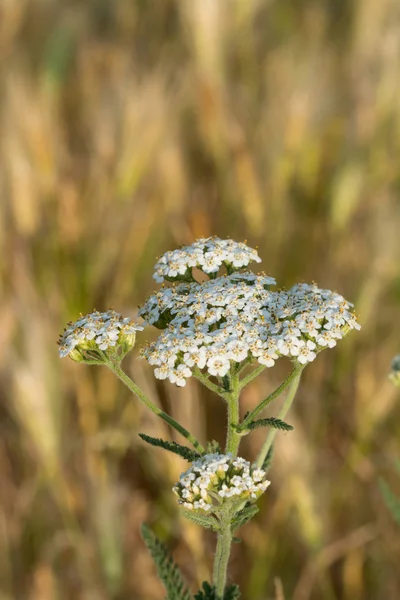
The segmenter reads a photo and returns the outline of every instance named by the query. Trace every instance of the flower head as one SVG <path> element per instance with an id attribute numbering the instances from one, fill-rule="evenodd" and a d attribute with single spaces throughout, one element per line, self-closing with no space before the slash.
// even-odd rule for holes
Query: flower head
<path id="1" fill-rule="evenodd" d="M 141 316 L 149 323 L 163 330 L 158 339 L 143 350 L 142 355 L 156 368 L 155 375 L 184 385 L 195 369 L 204 369 L 210 376 L 221 377 L 227 374 L 232 366 L 242 363 L 247 364 L 257 362 L 271 368 L 279 357 L 286 356 L 293 361 L 304 365 L 314 360 L 318 352 L 327 347 L 332 347 L 349 331 L 360 327 L 347 301 L 337 293 L 319 288 L 315 285 L 298 284 L 287 291 L 271 291 L 270 286 L 276 281 L 270 277 L 246 272 L 223 276 L 201 283 L 182 283 L 170 288 L 164 288 L 149 298 L 140 311 Z M 176 381 L 176 371 L 179 366 L 181 376 Z"/>
<path id="2" fill-rule="evenodd" d="M 249 247 L 244 243 L 237 242 L 229 239 L 224 240 L 217 237 L 201 238 L 189 246 L 185 246 L 179 249 L 166 252 L 158 261 L 155 266 L 154 279 L 158 282 L 191 279 L 191 270 L 194 266 L 207 274 L 216 274 L 224 264 L 229 273 L 248 265 L 251 261 L 262 262 L 259 257 L 257 251 Z"/>
<path id="3" fill-rule="evenodd" d="M 217 512 L 220 505 L 227 502 L 240 506 L 243 500 L 256 500 L 266 489 L 270 483 L 266 478 L 266 473 L 242 458 L 234 457 L 230 454 L 208 454 L 195 461 L 187 471 L 181 474 L 179 482 L 173 488 L 174 493 L 178 496 L 178 501 L 185 509 L 208 513 Z"/>
<path id="4" fill-rule="evenodd" d="M 112 309 L 104 312 L 95 311 L 79 319 L 74 323 L 69 323 L 59 340 L 59 353 L 60 357 L 70 356 L 73 360 L 80 362 L 104 362 L 104 355 L 121 358 L 134 346 L 136 331 L 144 328 L 127 317 L 123 317 Z"/>

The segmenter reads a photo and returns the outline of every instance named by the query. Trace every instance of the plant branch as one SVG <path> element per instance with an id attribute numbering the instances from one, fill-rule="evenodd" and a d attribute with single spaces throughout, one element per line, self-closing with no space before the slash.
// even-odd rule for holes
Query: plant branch
<path id="1" fill-rule="evenodd" d="M 269 396 L 259 403 L 259 405 L 249 413 L 239 427 L 241 431 L 245 430 L 258 414 L 263 411 L 265 407 L 278 397 L 289 385 L 299 377 L 303 369 L 303 365 L 296 365 L 288 376 L 277 389 L 272 392 Z"/>
<path id="2" fill-rule="evenodd" d="M 113 372 L 130 390 L 143 404 L 189 441 L 199 453 L 204 453 L 205 449 L 204 448 L 195 437 L 174 419 L 169 415 L 163 411 L 149 399 L 148 399 L 146 395 L 122 369 L 120 364 L 106 360 L 105 364 L 110 368 Z"/>
<path id="3" fill-rule="evenodd" d="M 229 393 L 225 392 L 217 385 L 211 382 L 207 376 L 202 373 L 197 366 L 193 371 L 194 377 L 210 390 L 225 400 L 229 397 Z"/>
<path id="4" fill-rule="evenodd" d="M 239 389 L 241 390 L 257 377 L 266 367 L 265 365 L 259 365 L 250 373 L 246 376 L 241 379 L 239 385 Z"/>
<path id="5" fill-rule="evenodd" d="M 303 368 L 298 368 L 293 371 L 291 375 L 293 375 L 290 380 L 290 387 L 284 402 L 281 410 L 278 416 L 279 419 L 283 420 L 290 408 L 295 397 L 299 384 Z M 277 429 L 272 429 L 269 433 L 263 445 L 256 462 L 257 466 L 261 468 L 274 440 L 277 433 Z"/>

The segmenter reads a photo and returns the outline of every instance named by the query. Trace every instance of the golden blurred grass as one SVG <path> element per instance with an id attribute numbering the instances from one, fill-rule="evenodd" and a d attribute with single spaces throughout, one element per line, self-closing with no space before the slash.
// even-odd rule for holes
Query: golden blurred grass
<path id="1" fill-rule="evenodd" d="M 202 235 L 230 236 L 259 246 L 264 269 L 284 285 L 307 279 L 337 290 L 355 302 L 363 328 L 308 367 L 291 420 L 296 431 L 279 437 L 271 477 L 272 485 L 258 518 L 243 529 L 243 544 L 234 548 L 231 577 L 243 586 L 243 600 L 291 599 L 298 600 L 398 600 L 400 538 L 376 487 L 379 475 L 391 476 L 391 459 L 400 456 L 399 397 L 386 378 L 391 359 L 400 349 L 399 188 L 400 122 L 400 9 L 397 1 L 277 0 L 90 0 L 0 0 L 0 336 L 1 486 L 0 509 L 0 600 L 154 600 L 164 597 L 137 531 L 145 518 L 170 545 L 194 588 L 208 574 L 214 539 L 179 519 L 170 488 L 184 464 L 143 447 L 136 431 L 168 435 L 107 372 L 58 360 L 55 341 L 65 322 L 81 312 L 113 306 L 129 315 L 153 288 L 151 269 L 158 254 Z M 224 438 L 224 408 L 193 382 L 183 391 L 155 381 L 148 366 L 132 357 L 126 365 L 149 394 L 202 438 Z M 280 365 L 243 394 L 243 411 L 278 383 L 287 365 Z M 243 447 L 253 457 L 261 437 L 258 433 Z"/>

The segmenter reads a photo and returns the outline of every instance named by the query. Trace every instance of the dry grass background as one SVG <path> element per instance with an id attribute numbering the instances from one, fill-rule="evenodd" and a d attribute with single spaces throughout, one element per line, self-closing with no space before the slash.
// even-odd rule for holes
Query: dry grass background
<path id="1" fill-rule="evenodd" d="M 146 519 L 169 544 L 194 588 L 208 573 L 214 540 L 180 519 L 169 488 L 185 464 L 156 450 L 148 452 L 136 433 L 169 434 L 133 400 L 108 371 L 58 360 L 55 341 L 65 322 L 81 312 L 112 307 L 129 315 L 154 287 L 150 271 L 159 253 L 211 233 L 246 240 L 259 247 L 264 269 L 286 286 L 305 279 L 339 291 L 356 304 L 363 328 L 308 367 L 290 420 L 296 431 L 280 435 L 271 472 L 272 486 L 263 499 L 261 515 L 243 529 L 243 544 L 235 546 L 230 577 L 243 587 L 243 600 L 397 600 L 400 596 L 400 537 L 376 487 L 379 475 L 392 480 L 392 459 L 400 456 L 399 397 L 386 378 L 391 358 L 400 348 L 400 176 L 400 10 L 398 0 L 74 0 L 0 0 L 0 409 L 1 413 L 0 600 L 155 600 L 164 597 L 138 533 L 139 523 Z M 191 382 L 183 391 L 155 380 L 149 367 L 132 356 L 125 365 L 149 394 L 201 437 L 224 438 L 224 413 L 220 402 Z M 279 382 L 288 366 L 283 363 L 260 378 L 242 398 L 247 408 Z M 243 451 L 251 458 L 261 442 L 258 432 Z"/>

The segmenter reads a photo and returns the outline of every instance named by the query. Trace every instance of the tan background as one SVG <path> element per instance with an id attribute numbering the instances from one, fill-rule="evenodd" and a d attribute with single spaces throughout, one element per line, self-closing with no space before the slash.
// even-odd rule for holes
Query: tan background
<path id="1" fill-rule="evenodd" d="M 292 600 L 397 600 L 400 596 L 400 532 L 384 505 L 376 482 L 383 474 L 400 493 L 392 462 L 400 456 L 399 394 L 386 379 L 392 356 L 400 350 L 400 101 L 400 10 L 398 0 L 113 0 L 0 0 L 0 400 L 1 422 L 0 457 L 0 600 L 156 600 L 164 597 L 137 530 L 146 519 L 169 544 L 195 591 L 208 573 L 215 540 L 180 520 L 170 487 L 186 464 L 157 450 L 148 450 L 136 435 L 138 431 L 167 436 L 168 432 L 139 406 L 106 369 L 81 366 L 57 357 L 56 340 L 66 321 L 98 307 L 132 314 L 155 285 L 150 276 L 157 255 L 202 235 L 230 236 L 258 246 L 264 269 L 283 285 L 312 280 L 338 291 L 355 303 L 363 328 L 308 366 L 290 421 L 296 431 L 279 435 L 270 486 L 261 503 L 262 513 L 242 531 L 243 544 L 235 546 L 230 577 L 242 586 L 244 600 L 282 599 Z M 150 368 L 131 355 L 125 365 L 150 395 L 201 437 L 224 438 L 224 413 L 222 403 L 191 383 L 183 390 L 155 381 Z M 277 384 L 289 367 L 284 362 L 264 375 L 243 395 L 243 408 L 250 407 Z M 242 449 L 246 457 L 253 457 L 263 437 L 258 431 Z"/>

